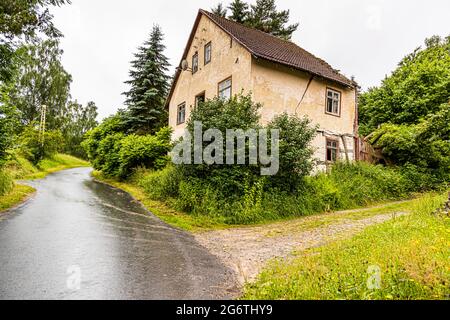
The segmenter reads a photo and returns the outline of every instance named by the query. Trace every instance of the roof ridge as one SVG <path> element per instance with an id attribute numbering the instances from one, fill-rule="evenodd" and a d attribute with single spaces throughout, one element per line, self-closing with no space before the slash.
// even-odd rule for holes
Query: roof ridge
<path id="1" fill-rule="evenodd" d="M 224 20 L 228 22 L 255 32 L 255 31 L 266 37 L 270 37 L 277 41 L 282 42 L 288 45 L 294 46 L 298 49 L 302 50 L 305 53 L 316 59 L 325 66 L 331 69 L 335 74 L 343 77 L 350 81 L 352 81 L 342 74 L 336 69 L 335 69 L 328 63 L 323 59 L 315 55 L 303 48 L 293 41 L 288 40 L 280 38 L 274 35 L 255 28 L 250 27 L 243 24 L 218 15 L 203 9 L 199 9 L 200 12 L 207 15 L 207 16 L 211 16 L 215 18 Z M 251 48 L 246 48 L 251 51 Z"/>

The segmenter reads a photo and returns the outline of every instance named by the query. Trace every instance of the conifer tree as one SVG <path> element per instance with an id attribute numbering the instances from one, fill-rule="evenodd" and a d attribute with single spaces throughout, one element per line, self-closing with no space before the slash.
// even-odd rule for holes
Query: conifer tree
<path id="1" fill-rule="evenodd" d="M 229 5 L 228 9 L 231 11 L 231 15 L 228 18 L 233 21 L 243 24 L 247 21 L 249 13 L 248 8 L 249 10 L 249 5 L 243 1 L 241 0 L 235 0 Z"/>
<path id="2" fill-rule="evenodd" d="M 224 8 L 223 4 L 222 3 L 218 3 L 215 7 L 211 8 L 211 12 L 217 15 L 222 17 L 226 17 L 227 13 L 227 8 Z"/>
<path id="3" fill-rule="evenodd" d="M 290 40 L 293 34 L 297 29 L 299 25 L 298 23 L 287 26 L 290 14 L 289 10 L 278 11 L 274 0 L 257 0 L 255 5 L 251 5 L 251 8 L 249 17 L 245 23 L 246 25 L 276 36 L 286 40 Z"/>
<path id="4" fill-rule="evenodd" d="M 163 43 L 164 36 L 159 26 L 155 24 L 148 40 L 140 47 L 135 55 L 135 60 L 131 61 L 132 68 L 129 73 L 131 79 L 125 83 L 131 86 L 130 91 L 123 93 L 126 97 L 127 112 L 125 116 L 124 123 L 130 132 L 143 134 L 156 132 L 160 128 L 167 124 L 168 114 L 165 105 L 165 101 L 169 88 L 169 82 L 170 78 L 167 74 L 169 65 L 168 59 L 164 54 L 165 47 Z"/>

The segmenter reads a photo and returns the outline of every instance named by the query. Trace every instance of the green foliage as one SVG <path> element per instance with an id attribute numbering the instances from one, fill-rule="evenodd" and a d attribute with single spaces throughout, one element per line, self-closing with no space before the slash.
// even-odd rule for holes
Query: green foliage
<path id="1" fill-rule="evenodd" d="M 81 144 L 87 155 L 88 159 L 90 159 L 94 167 L 95 168 L 100 170 L 103 164 L 103 157 L 99 154 L 99 150 L 100 142 L 108 136 L 118 133 L 123 133 L 127 130 L 124 125 L 124 120 L 123 111 L 119 111 L 118 113 L 105 119 L 100 125 L 91 130 L 85 134 L 83 142 Z"/>
<path id="2" fill-rule="evenodd" d="M 243 1 L 241 0 L 235 0 L 229 5 L 228 9 L 232 12 L 231 13 L 228 18 L 233 21 L 243 24 L 248 19 L 249 13 L 248 8 L 249 10 L 249 5 Z"/>
<path id="3" fill-rule="evenodd" d="M 376 147 L 381 149 L 385 157 L 390 161 L 396 164 L 402 165 L 411 164 L 415 166 L 425 168 L 437 176 L 450 178 L 450 104 L 443 104 L 437 112 L 413 125 L 399 125 L 387 123 L 383 125 L 372 134 L 370 142 Z"/>
<path id="4" fill-rule="evenodd" d="M 177 197 L 179 193 L 179 186 L 181 182 L 182 178 L 181 172 L 171 165 L 169 165 L 164 168 L 160 170 L 153 172 L 149 174 L 145 174 L 138 182 L 141 187 L 155 200 L 165 200 Z"/>
<path id="5" fill-rule="evenodd" d="M 13 189 L 14 183 L 12 177 L 4 170 L 0 169 L 0 196 L 6 195 L 8 193 Z"/>
<path id="6" fill-rule="evenodd" d="M 229 6 L 231 13 L 227 18 L 231 20 L 252 28 L 262 31 L 285 40 L 290 40 L 293 34 L 298 28 L 299 24 L 297 23 L 288 26 L 289 21 L 290 11 L 286 10 L 278 11 L 275 0 L 257 0 L 255 4 L 248 4 L 241 0 L 234 0 Z M 211 12 L 222 17 L 227 17 L 227 8 L 224 7 L 222 3 L 219 3 L 211 9 Z"/>
<path id="7" fill-rule="evenodd" d="M 268 125 L 268 129 L 280 129 L 279 155 L 280 168 L 278 174 L 271 179 L 272 186 L 290 191 L 298 189 L 298 184 L 302 182 L 304 177 L 310 174 L 313 167 L 312 159 L 314 152 L 311 146 L 311 143 L 316 134 L 317 127 L 313 127 L 310 120 L 306 117 L 301 119 L 294 115 L 294 116 L 283 113 L 272 120 Z"/>
<path id="8" fill-rule="evenodd" d="M 25 127 L 19 139 L 19 148 L 21 153 L 30 161 L 34 164 L 36 164 L 44 158 L 50 158 L 54 156 L 59 151 L 63 150 L 64 146 L 64 140 L 61 132 L 57 130 L 49 130 L 45 132 L 43 139 L 44 143 L 42 145 L 42 140 L 39 133 L 39 130 L 36 129 L 34 125 L 30 125 Z"/>
<path id="9" fill-rule="evenodd" d="M 57 40 L 46 40 L 35 44 L 26 45 L 21 49 L 19 70 L 14 82 L 14 88 L 10 93 L 11 104 L 15 105 L 21 113 L 21 122 L 27 125 L 40 120 L 40 113 L 42 104 L 47 106 L 46 124 L 48 129 L 52 130 L 61 129 L 63 125 L 70 121 L 70 114 L 67 105 L 70 95 L 70 86 L 72 79 L 62 65 L 61 60 L 62 51 Z"/>
<path id="10" fill-rule="evenodd" d="M 101 171 L 108 176 L 124 178 L 129 177 L 135 168 L 142 167 L 157 169 L 164 167 L 168 161 L 168 153 L 171 147 L 171 129 L 166 127 L 162 128 L 154 135 L 145 135 L 141 136 L 133 134 L 127 135 L 122 132 L 125 129 L 122 116 L 120 113 L 107 119 L 97 127 L 86 134 L 85 139 L 82 144 L 94 168 Z"/>
<path id="11" fill-rule="evenodd" d="M 7 0 L 0 1 L 0 82 L 9 82 L 13 76 L 15 60 L 16 59 L 15 48 L 23 39 L 28 40 L 32 39 L 36 40 L 38 34 L 43 34 L 50 38 L 57 38 L 63 35 L 55 27 L 52 21 L 53 15 L 49 12 L 48 8 L 52 6 L 58 6 L 71 2 L 63 0 L 33 0 L 29 1 Z"/>
<path id="12" fill-rule="evenodd" d="M 248 19 L 245 23 L 246 25 L 286 40 L 290 40 L 293 34 L 297 29 L 300 24 L 296 23 L 288 26 L 290 12 L 288 10 L 278 11 L 274 0 L 257 0 L 255 5 L 251 5 L 251 8 Z"/>
<path id="13" fill-rule="evenodd" d="M 325 212 L 357 208 L 385 201 L 404 199 L 409 197 L 415 192 L 432 190 L 442 188 L 442 181 L 437 180 L 427 172 L 422 172 L 414 167 L 389 168 L 379 165 L 374 165 L 362 163 L 338 163 L 327 173 L 321 173 L 307 178 L 295 191 L 287 191 L 272 187 L 269 182 L 271 177 L 261 177 L 243 181 L 242 193 L 234 194 L 224 194 L 219 186 L 208 179 L 190 176 L 186 177 L 180 167 L 170 166 L 161 171 L 147 173 L 137 181 L 151 199 L 162 201 L 175 208 L 196 216 L 203 216 L 215 220 L 219 218 L 226 224 L 248 224 L 271 220 L 302 216 Z M 226 183 L 225 177 L 223 177 L 221 183 Z"/>
<path id="14" fill-rule="evenodd" d="M 8 95 L 5 86 L 0 85 L 0 168 L 8 157 L 8 151 L 13 145 L 15 131 L 17 126 L 19 122 L 18 114 L 16 108 L 9 103 Z"/>
<path id="15" fill-rule="evenodd" d="M 162 128 L 155 136 L 148 135 L 144 136 L 140 136 L 132 134 L 127 136 L 121 140 L 120 145 L 119 157 L 120 165 L 118 171 L 118 175 L 121 177 L 126 177 L 130 175 L 133 169 L 140 166 L 157 169 L 163 168 L 169 160 L 167 155 L 169 152 L 171 147 L 170 138 L 170 128 Z"/>
<path id="16" fill-rule="evenodd" d="M 65 148 L 65 152 L 81 158 L 86 158 L 87 156 L 84 149 L 81 144 L 84 139 L 84 135 L 91 130 L 95 128 L 98 124 L 96 120 L 98 114 L 97 112 L 97 108 L 94 102 L 88 102 L 86 106 L 84 107 L 76 101 L 71 101 L 68 105 L 70 119 L 71 120 L 64 124 L 62 131 L 66 141 Z"/>
<path id="17" fill-rule="evenodd" d="M 163 43 L 163 35 L 159 26 L 155 25 L 148 40 L 144 44 L 135 55 L 135 60 L 131 62 L 132 70 L 129 72 L 131 80 L 125 82 L 131 86 L 130 91 L 123 93 L 127 98 L 125 102 L 128 107 L 128 111 L 125 117 L 125 122 L 130 133 L 136 133 L 145 134 L 154 133 L 166 125 L 168 118 L 168 113 L 165 107 L 165 102 L 169 88 L 169 76 L 167 76 L 168 69 L 170 65 L 167 58 L 164 54 L 165 47 Z"/>
<path id="18" fill-rule="evenodd" d="M 215 7 L 211 8 L 211 12 L 217 15 L 222 17 L 226 17 L 227 12 L 227 8 L 224 7 L 222 3 L 218 3 Z"/>
<path id="19" fill-rule="evenodd" d="M 367 92 L 361 95 L 359 105 L 359 115 L 362 135 L 367 135 L 376 130 L 378 126 L 387 123 L 402 125 L 416 124 L 422 119 L 439 111 L 441 105 L 449 102 L 450 98 L 450 37 L 443 39 L 435 36 L 426 40 L 426 45 L 424 49 L 419 48 L 402 60 L 396 70 L 382 82 L 381 86 L 377 88 L 372 88 Z"/>
<path id="20" fill-rule="evenodd" d="M 391 168 L 386 168 L 380 165 L 372 165 L 362 162 L 352 164 L 342 163 L 338 163 L 333 166 L 329 173 L 321 173 L 308 179 L 308 183 L 304 191 L 305 197 L 313 197 L 316 204 L 315 210 L 320 212 L 340 210 L 363 206 L 382 201 L 400 199 L 405 198 L 410 195 L 408 188 L 408 181 L 404 178 L 399 170 Z M 312 203 L 309 199 L 307 202 Z"/>
<path id="21" fill-rule="evenodd" d="M 252 102 L 250 95 L 245 96 L 238 95 L 229 100 L 225 100 L 218 98 L 209 100 L 192 110 L 191 115 L 187 123 L 187 128 L 193 137 L 194 133 L 194 122 L 198 121 L 202 123 L 202 134 L 209 129 L 216 129 L 220 131 L 225 139 L 227 129 L 240 129 L 245 131 L 259 128 L 259 116 L 258 111 L 261 105 Z M 205 164 L 195 165 L 184 164 L 179 166 L 187 178 L 193 178 L 204 179 L 206 184 L 215 185 L 218 191 L 222 194 L 227 195 L 240 194 L 243 192 L 246 181 L 252 180 L 260 175 L 259 166 L 226 165 L 226 152 L 224 151 L 223 157 L 223 165 L 218 164 L 208 165 Z M 247 140 L 245 161 L 248 165 L 248 142 Z M 224 140 L 223 149 L 226 150 L 226 143 Z M 204 142 L 204 148 L 210 143 Z"/>
<path id="22" fill-rule="evenodd" d="M 448 252 L 449 244 L 448 232 L 450 227 L 450 218 L 446 216 L 438 217 L 432 214 L 444 201 L 444 196 L 426 196 L 407 208 L 412 214 L 389 221 L 380 225 L 370 227 L 352 239 L 335 242 L 322 247 L 301 252 L 292 261 L 275 261 L 261 273 L 256 282 L 246 286 L 243 298 L 267 300 L 277 299 L 298 300 L 377 300 L 448 299 L 448 290 L 450 283 Z M 381 279 L 379 288 L 366 285 L 370 279 L 369 266 L 379 267 Z"/>

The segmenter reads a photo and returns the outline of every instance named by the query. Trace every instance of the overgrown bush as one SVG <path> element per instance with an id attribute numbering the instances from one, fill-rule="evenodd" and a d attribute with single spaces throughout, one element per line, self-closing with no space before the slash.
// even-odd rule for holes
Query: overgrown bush
<path id="1" fill-rule="evenodd" d="M 119 159 L 120 165 L 118 169 L 118 175 L 121 177 L 128 177 L 132 172 L 133 168 L 141 166 L 148 168 L 161 169 L 166 165 L 169 159 L 168 154 L 171 148 L 170 135 L 171 131 L 168 127 L 161 129 L 155 136 L 150 135 L 140 136 L 132 134 L 125 137 L 120 143 Z"/>
<path id="2" fill-rule="evenodd" d="M 211 129 L 219 130 L 224 139 L 227 135 L 227 130 L 240 130 L 244 133 L 250 130 L 268 129 L 269 137 L 269 143 L 268 150 L 270 150 L 270 130 L 275 129 L 280 130 L 279 149 L 279 159 L 280 167 L 276 175 L 268 177 L 263 184 L 265 189 L 274 187 L 289 191 L 295 191 L 296 187 L 303 182 L 303 178 L 310 174 L 313 164 L 311 142 L 316 133 L 316 129 L 307 118 L 301 119 L 296 116 L 285 113 L 278 116 L 264 129 L 259 123 L 260 117 L 258 111 L 262 105 L 253 102 L 250 95 L 238 95 L 229 100 L 225 100 L 218 98 L 206 101 L 193 110 L 187 125 L 189 132 L 193 137 L 195 121 L 202 124 L 202 134 Z M 223 141 L 223 155 L 222 164 L 180 164 L 180 169 L 186 180 L 193 178 L 200 179 L 207 185 L 211 185 L 224 198 L 244 196 L 252 186 L 260 184 L 262 163 L 250 164 L 250 139 L 247 135 L 244 142 L 245 164 L 227 164 L 227 145 L 230 141 Z M 236 138 L 234 144 L 234 159 L 237 160 L 237 153 L 238 143 Z M 204 142 L 203 149 L 207 148 L 210 142 Z"/>
<path id="3" fill-rule="evenodd" d="M 135 168 L 142 167 L 153 169 L 159 169 L 164 167 L 168 161 L 168 156 L 171 146 L 170 138 L 171 134 L 171 129 L 166 127 L 162 129 L 154 135 L 148 135 L 140 136 L 132 134 L 128 136 L 121 132 L 117 132 L 121 125 L 120 119 L 114 117 L 109 119 L 97 128 L 88 133 L 85 140 L 82 145 L 85 149 L 94 168 L 101 171 L 108 176 L 121 178 L 122 179 L 130 176 Z"/>
<path id="4" fill-rule="evenodd" d="M 410 197 L 413 192 L 430 190 L 439 184 L 427 183 L 433 179 L 425 173 L 419 173 L 413 168 L 389 168 L 379 165 L 374 165 L 362 163 L 337 163 L 328 172 L 320 173 L 314 176 L 307 177 L 294 193 L 268 185 L 269 177 L 260 177 L 251 183 L 247 182 L 241 195 L 223 195 L 214 183 L 198 178 L 185 178 L 178 168 L 174 166 L 170 166 L 161 171 L 148 173 L 140 180 L 140 184 L 152 199 L 164 201 L 175 208 L 191 214 L 208 216 L 215 219 L 219 217 L 227 224 L 247 224 L 270 220 L 309 215 L 317 213 L 355 208 L 365 206 L 383 201 L 404 199 Z M 411 180 L 412 174 L 416 175 L 417 183 Z"/>
<path id="5" fill-rule="evenodd" d="M 2 196 L 10 192 L 14 186 L 12 177 L 4 170 L 0 169 L 0 196 Z"/>
<path id="6" fill-rule="evenodd" d="M 192 110 L 191 115 L 187 124 L 187 128 L 191 135 L 194 136 L 194 123 L 199 121 L 202 125 L 202 135 L 209 129 L 218 129 L 222 134 L 225 139 L 227 129 L 240 129 L 244 131 L 251 129 L 260 129 L 259 121 L 260 117 L 258 113 L 261 105 L 253 102 L 250 96 L 238 95 L 229 100 L 217 98 L 206 101 Z M 209 185 L 214 185 L 216 190 L 223 195 L 227 197 L 237 194 L 242 194 L 246 183 L 255 179 L 260 175 L 259 165 L 226 165 L 226 143 L 224 140 L 223 147 L 223 165 L 219 164 L 205 165 L 207 164 L 183 164 L 179 166 L 186 180 L 192 179 L 200 179 Z M 246 138 L 245 154 L 246 152 L 245 163 L 249 164 L 248 141 Z M 206 148 L 210 144 L 204 141 L 203 148 Z M 234 152 L 234 160 L 237 156 L 235 150 Z M 192 163 L 194 163 L 193 158 L 192 154 Z"/>
<path id="7" fill-rule="evenodd" d="M 292 191 L 296 190 L 301 182 L 303 182 L 303 178 L 310 175 L 313 165 L 312 159 L 314 152 L 311 143 L 317 132 L 317 127 L 312 126 L 311 121 L 306 117 L 302 119 L 294 115 L 290 115 L 283 113 L 272 120 L 268 125 L 268 129 L 280 129 L 279 158 L 280 165 L 278 174 L 270 179 L 271 185 L 284 190 Z"/>
<path id="8" fill-rule="evenodd" d="M 13 145 L 15 129 L 19 121 L 18 120 L 17 113 L 16 109 L 5 102 L 5 100 L 8 101 L 8 96 L 4 89 L 2 85 L 0 85 L 0 166 L 2 166 L 8 157 L 8 151 Z"/>
<path id="9" fill-rule="evenodd" d="M 57 130 L 51 130 L 45 131 L 43 139 L 43 144 L 42 142 L 39 131 L 33 124 L 29 126 L 25 127 L 19 138 L 19 145 L 20 151 L 23 156 L 34 164 L 36 164 L 44 158 L 50 158 L 60 151 L 64 149 L 64 141 L 63 136 L 61 132 Z"/>
<path id="10" fill-rule="evenodd" d="M 98 151 L 100 142 L 109 135 L 112 135 L 118 133 L 124 133 L 126 130 L 123 123 L 123 116 L 121 112 L 120 112 L 115 115 L 105 119 L 100 125 L 86 133 L 85 138 L 81 144 L 91 162 L 95 162 L 98 158 Z M 95 163 L 93 164 L 96 169 Z M 98 166 L 101 167 L 101 165 Z"/>

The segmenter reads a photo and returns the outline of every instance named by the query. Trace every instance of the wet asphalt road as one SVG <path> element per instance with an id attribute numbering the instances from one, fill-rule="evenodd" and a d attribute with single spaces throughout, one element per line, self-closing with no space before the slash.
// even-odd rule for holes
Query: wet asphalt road
<path id="1" fill-rule="evenodd" d="M 195 241 L 191 235 L 168 226 L 147 211 L 124 192 L 93 181 L 88 168 L 78 168 L 49 175 L 45 179 L 28 183 L 38 190 L 36 195 L 22 206 L 6 214 L 0 215 L 0 299 L 214 299 L 231 298 L 236 292 L 232 272 L 224 266 Z"/>

